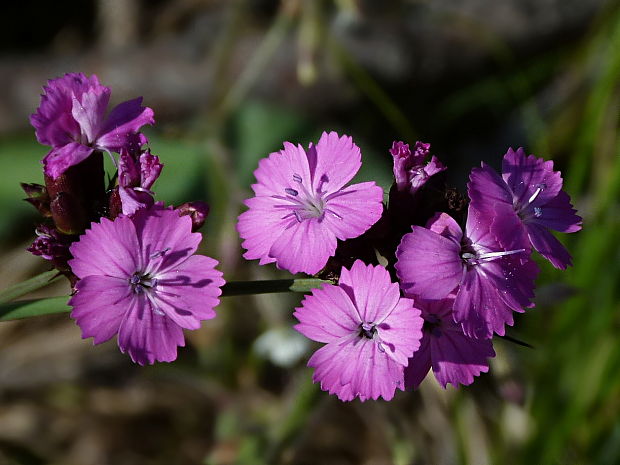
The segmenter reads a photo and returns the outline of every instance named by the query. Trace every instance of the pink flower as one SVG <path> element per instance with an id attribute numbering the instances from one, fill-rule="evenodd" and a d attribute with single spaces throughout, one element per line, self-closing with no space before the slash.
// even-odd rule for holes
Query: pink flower
<path id="1" fill-rule="evenodd" d="M 307 365 L 315 368 L 313 380 L 321 383 L 321 388 L 345 401 L 358 397 L 363 401 L 380 397 L 389 400 L 394 396 L 396 388 L 404 389 L 403 371 L 408 361 L 420 344 L 422 323 L 419 310 L 413 306 L 413 300 L 400 297 L 398 284 L 392 283 L 388 271 L 381 266 L 368 266 L 358 259 L 352 266 L 350 271 L 343 267 L 338 286 L 326 285 L 321 289 L 316 289 L 302 301 L 301 307 L 293 315 L 300 321 L 294 328 L 309 338 L 327 344 L 313 354 Z"/>
<path id="2" fill-rule="evenodd" d="M 469 193 L 473 204 L 480 210 L 490 211 L 499 204 L 512 211 L 519 218 L 520 228 L 533 247 L 555 267 L 559 269 L 564 269 L 571 264 L 571 256 L 561 243 L 551 234 L 550 230 L 571 233 L 581 230 L 582 219 L 577 215 L 570 202 L 570 197 L 562 189 L 563 181 L 560 172 L 553 171 L 553 161 L 546 161 L 531 155 L 527 156 L 521 147 L 516 152 L 509 148 L 502 161 L 502 178 L 490 167 L 483 163 L 481 168 L 477 168 L 472 171 Z"/>
<path id="3" fill-rule="evenodd" d="M 533 296 L 534 280 L 538 272 L 538 266 L 529 258 L 530 250 L 523 247 L 521 234 L 504 234 L 501 242 L 491 231 L 492 224 L 499 223 L 505 231 L 519 231 L 516 216 L 497 211 L 495 216 L 483 215 L 470 205 L 464 234 L 454 219 L 445 213 L 438 214 L 428 222 L 427 227 L 413 226 L 412 232 L 403 236 L 396 253 L 397 257 L 396 270 L 405 293 L 433 300 L 446 298 L 450 293 L 455 292 L 454 315 L 455 321 L 462 324 L 464 333 L 469 337 L 490 338 L 494 332 L 501 335 L 505 333 L 504 325 L 513 325 L 512 311 L 523 312 L 525 308 L 533 306 L 530 300 Z"/>
<path id="4" fill-rule="evenodd" d="M 334 255 L 338 241 L 358 237 L 370 228 L 381 216 L 383 209 L 383 190 L 373 182 L 365 182 L 344 187 L 358 171 L 361 165 L 361 153 L 350 137 L 324 132 L 317 145 L 310 144 L 308 150 L 285 141 L 283 149 L 260 161 L 258 169 L 254 173 L 258 182 L 252 186 L 256 196 L 244 202 L 250 209 L 239 216 L 237 228 L 247 252 L 243 256 L 247 259 L 259 259 L 261 265 L 274 262 L 278 267 L 294 273 L 301 272 L 315 274 L 323 268 L 330 256 Z"/>
<path id="5" fill-rule="evenodd" d="M 214 269 L 218 262 L 209 257 L 193 255 L 202 239 L 201 233 L 191 233 L 192 222 L 189 216 L 180 217 L 177 211 L 156 205 L 150 208 L 138 210 L 133 217 L 123 216 L 111 221 L 103 217 L 100 223 L 92 223 L 91 227 L 70 249 L 74 258 L 68 262 L 74 274 L 80 279 L 76 285 L 76 293 L 68 302 L 73 308 L 71 315 L 81 329 L 83 338 L 93 337 L 95 345 L 107 341 L 118 333 L 118 345 L 123 353 L 127 352 L 134 362 L 142 365 L 162 361 L 174 361 L 177 356 L 177 346 L 184 346 L 183 329 L 198 329 L 202 321 L 216 317 L 213 308 L 219 304 L 220 287 L 224 284 L 221 271 Z"/>
<path id="6" fill-rule="evenodd" d="M 143 125 L 154 123 L 153 112 L 150 108 L 141 106 L 142 97 L 118 104 L 106 117 L 111 90 L 99 83 L 97 76 L 86 77 L 83 73 L 69 73 L 60 78 L 50 80 L 44 88 L 45 92 L 42 96 L 40 105 L 30 119 L 39 142 L 53 147 L 43 160 L 45 174 L 54 179 L 58 178 L 67 169 L 83 161 L 95 150 L 119 152 L 121 148 L 127 148 L 133 138 Z"/>
<path id="7" fill-rule="evenodd" d="M 459 384 L 466 385 L 471 384 L 476 376 L 489 370 L 488 358 L 495 356 L 491 339 L 475 339 L 465 335 L 460 325 L 454 322 L 452 311 L 454 300 L 454 294 L 447 298 L 433 301 L 416 298 L 415 303 L 421 310 L 424 321 L 423 334 L 420 348 L 413 354 L 405 371 L 405 388 L 417 388 L 432 367 L 436 379 L 443 388 L 450 384 L 457 388 Z"/>

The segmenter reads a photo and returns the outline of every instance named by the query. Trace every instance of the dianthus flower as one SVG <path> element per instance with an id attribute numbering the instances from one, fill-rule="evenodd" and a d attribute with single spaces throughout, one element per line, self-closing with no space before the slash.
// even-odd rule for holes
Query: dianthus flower
<path id="1" fill-rule="evenodd" d="M 310 144 L 308 150 L 285 141 L 283 149 L 260 161 L 258 169 L 254 173 L 258 182 L 252 186 L 256 196 L 244 202 L 250 209 L 239 216 L 237 228 L 247 252 L 243 255 L 247 259 L 260 259 L 260 265 L 275 262 L 278 267 L 294 273 L 301 272 L 315 274 L 323 268 L 330 256 L 334 255 L 338 240 L 344 240 L 360 236 L 379 220 L 383 210 L 383 190 L 373 182 L 365 182 L 344 187 L 358 171 L 361 165 L 361 153 L 350 137 L 324 132 L 317 144 Z"/>
<path id="2" fill-rule="evenodd" d="M 83 161 L 95 150 L 118 152 L 129 144 L 129 140 L 146 124 L 154 124 L 152 109 L 141 106 L 142 97 L 127 101 L 118 105 L 106 116 L 111 90 L 99 83 L 97 76 L 86 77 L 83 73 L 69 73 L 60 78 L 50 80 L 44 90 L 40 105 L 30 119 L 39 142 L 53 148 L 43 160 L 45 174 L 56 180 L 66 169 Z"/>
<path id="3" fill-rule="evenodd" d="M 493 332 L 504 335 L 504 324 L 513 325 L 512 310 L 522 312 L 524 308 L 533 306 L 530 300 L 533 296 L 534 280 L 538 272 L 536 264 L 529 258 L 530 252 L 524 245 L 519 235 L 506 234 L 502 243 L 490 232 L 493 222 L 499 222 L 505 231 L 519 229 L 515 215 L 506 215 L 498 211 L 495 216 L 483 215 L 470 205 L 468 212 L 465 235 L 455 220 L 445 213 L 438 214 L 429 221 L 426 228 L 413 225 L 412 232 L 403 236 L 396 253 L 397 257 L 396 270 L 405 293 L 433 300 L 446 298 L 452 291 L 456 292 L 454 307 L 454 320 L 461 325 L 466 336 L 478 338 L 490 338 Z"/>
<path id="4" fill-rule="evenodd" d="M 428 162 L 425 162 L 430 150 L 430 144 L 417 141 L 412 152 L 407 144 L 400 141 L 394 141 L 390 152 L 393 157 L 393 173 L 398 191 L 407 191 L 414 195 L 426 182 L 430 177 L 447 169 L 434 155 Z"/>
<path id="5" fill-rule="evenodd" d="M 491 339 L 474 339 L 465 335 L 460 325 L 454 322 L 452 311 L 455 298 L 453 294 L 444 299 L 431 301 L 419 298 L 415 298 L 415 305 L 421 309 L 424 322 L 422 339 L 420 348 L 413 354 L 405 371 L 405 388 L 417 388 L 432 367 L 436 379 L 443 388 L 450 384 L 457 388 L 459 384 L 468 385 L 474 381 L 474 377 L 478 376 L 489 369 L 488 358 L 495 356 Z"/>
<path id="6" fill-rule="evenodd" d="M 314 353 L 307 365 L 316 368 L 312 379 L 321 383 L 321 388 L 345 401 L 358 397 L 362 400 L 382 398 L 389 401 L 394 395 L 396 388 L 404 389 L 403 370 L 415 350 L 419 347 L 423 322 L 411 299 L 400 297 L 398 284 L 392 283 L 388 271 L 381 266 L 368 266 L 358 259 L 352 266 L 350 271 L 343 267 L 338 285 L 324 285 L 322 289 L 316 289 L 302 301 L 301 307 L 293 314 L 300 322 L 294 328 L 309 338 L 327 344 Z"/>
<path id="7" fill-rule="evenodd" d="M 202 321 L 215 317 L 214 307 L 219 303 L 220 288 L 224 283 L 221 272 L 215 269 L 217 261 L 209 257 L 193 255 L 202 239 L 201 233 L 191 233 L 192 223 L 190 216 L 179 217 L 179 212 L 156 205 L 150 208 L 138 210 L 133 217 L 121 216 L 112 221 L 103 217 L 100 223 L 92 223 L 91 227 L 70 249 L 74 258 L 68 262 L 74 274 L 80 279 L 76 285 L 76 293 L 68 302 L 73 308 L 71 315 L 81 329 L 83 338 L 93 337 L 95 345 L 107 341 L 118 333 L 118 345 L 123 353 L 127 352 L 134 362 L 142 365 L 175 360 L 177 356 L 177 346 L 184 346 L 183 329 L 198 329 Z"/>
<path id="8" fill-rule="evenodd" d="M 503 158 L 501 178 L 491 167 L 482 163 L 482 167 L 473 170 L 469 191 L 472 203 L 480 210 L 489 210 L 501 204 L 511 207 L 520 221 L 520 228 L 524 230 L 532 246 L 556 268 L 563 269 L 572 264 L 570 255 L 561 243 L 550 233 L 549 229 L 567 233 L 577 232 L 581 229 L 582 219 L 577 215 L 570 202 L 570 198 L 562 189 L 563 180 L 560 173 L 553 170 L 553 161 L 545 161 L 532 155 L 527 156 L 521 147 L 515 152 L 510 148 Z"/>

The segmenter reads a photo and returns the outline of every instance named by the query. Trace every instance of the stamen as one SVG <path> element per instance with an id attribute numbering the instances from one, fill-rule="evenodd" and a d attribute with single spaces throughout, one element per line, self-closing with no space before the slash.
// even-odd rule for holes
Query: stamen
<path id="1" fill-rule="evenodd" d="M 285 188 L 285 192 L 290 195 L 294 196 L 298 196 L 298 194 L 299 194 L 297 190 L 290 188 Z"/>
<path id="2" fill-rule="evenodd" d="M 300 175 L 295 173 L 294 175 L 293 173 L 293 180 L 298 183 L 301 183 L 302 181 L 302 179 Z"/>
<path id="3" fill-rule="evenodd" d="M 365 323 L 365 322 L 360 325 L 360 334 L 359 332 L 360 337 L 363 337 L 369 339 L 373 339 L 377 333 L 376 326 L 375 324 L 369 323 Z"/>
<path id="4" fill-rule="evenodd" d="M 546 187 L 547 187 L 546 184 L 542 183 L 536 186 L 537 189 L 536 190 L 529 199 L 527 204 L 531 204 Z"/>
<path id="5" fill-rule="evenodd" d="M 293 212 L 298 222 L 301 223 L 303 220 L 298 210 L 294 210 L 294 212 Z"/>
<path id="6" fill-rule="evenodd" d="M 165 255 L 166 252 L 170 250 L 170 247 L 168 247 L 151 255 L 150 256 L 149 258 L 154 259 L 159 257 Z"/>
<path id="7" fill-rule="evenodd" d="M 480 254 L 477 258 L 482 260 L 483 259 L 488 259 L 488 258 L 492 259 L 500 257 L 514 254 L 518 253 L 525 252 L 525 249 L 519 249 L 515 250 L 507 251 L 495 252 L 491 252 Z"/>
<path id="8" fill-rule="evenodd" d="M 534 207 L 534 215 L 536 218 L 540 218 L 542 215 L 542 208 L 538 207 Z"/>

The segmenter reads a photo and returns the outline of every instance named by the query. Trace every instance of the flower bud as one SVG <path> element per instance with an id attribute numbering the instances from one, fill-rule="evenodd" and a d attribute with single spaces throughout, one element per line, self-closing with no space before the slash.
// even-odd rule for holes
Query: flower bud
<path id="1" fill-rule="evenodd" d="M 179 216 L 190 215 L 192 222 L 192 232 L 195 232 L 203 226 L 206 219 L 208 215 L 210 208 L 208 204 L 204 202 L 200 201 L 194 201 L 190 202 L 186 202 L 175 209 L 179 212 Z"/>

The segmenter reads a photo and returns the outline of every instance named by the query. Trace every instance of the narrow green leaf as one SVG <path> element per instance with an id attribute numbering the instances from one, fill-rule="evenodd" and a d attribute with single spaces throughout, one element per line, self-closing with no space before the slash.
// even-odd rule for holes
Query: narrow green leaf
<path id="1" fill-rule="evenodd" d="M 18 283 L 0 292 L 0 304 L 9 302 L 30 292 L 46 286 L 56 279 L 61 274 L 57 271 L 54 270 L 42 273 L 26 281 Z"/>
<path id="2" fill-rule="evenodd" d="M 69 296 L 62 296 L 50 298 L 26 300 L 22 301 L 0 304 L 0 321 L 5 321 L 14 320 L 50 314 L 63 313 L 67 313 L 72 309 L 67 304 Z"/>

